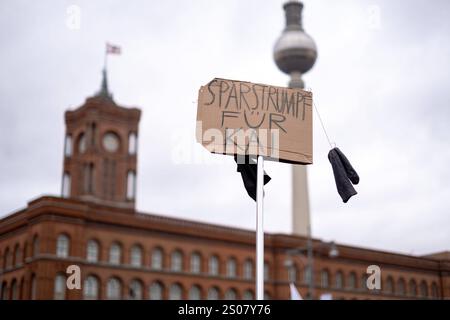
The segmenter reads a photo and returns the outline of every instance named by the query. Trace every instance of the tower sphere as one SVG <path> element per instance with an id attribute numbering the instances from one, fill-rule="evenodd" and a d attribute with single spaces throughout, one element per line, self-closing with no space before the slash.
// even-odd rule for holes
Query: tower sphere
<path id="1" fill-rule="evenodd" d="M 311 37 L 305 33 L 302 26 L 301 15 L 303 5 L 301 2 L 293 1 L 289 1 L 283 6 L 285 11 L 286 19 L 286 26 L 281 35 L 276 42 L 274 48 L 274 59 L 279 69 L 285 73 L 290 74 L 297 73 L 304 74 L 312 68 L 317 58 L 317 48 L 315 43 Z"/>

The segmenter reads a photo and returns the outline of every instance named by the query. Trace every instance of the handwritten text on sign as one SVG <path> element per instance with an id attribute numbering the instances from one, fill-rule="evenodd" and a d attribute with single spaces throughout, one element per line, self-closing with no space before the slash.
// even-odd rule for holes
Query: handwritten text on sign
<path id="1" fill-rule="evenodd" d="M 216 78 L 200 88 L 199 93 L 197 116 L 197 140 L 211 152 L 226 154 L 240 154 L 263 155 L 273 160 L 302 164 L 312 164 L 312 93 L 299 89 L 294 89 Z"/>

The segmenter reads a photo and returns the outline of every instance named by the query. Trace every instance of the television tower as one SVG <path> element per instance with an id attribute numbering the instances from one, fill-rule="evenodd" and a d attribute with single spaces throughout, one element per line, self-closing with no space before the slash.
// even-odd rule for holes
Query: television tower
<path id="1" fill-rule="evenodd" d="M 304 82 L 301 76 L 313 67 L 317 57 L 317 49 L 315 43 L 311 37 L 305 33 L 302 24 L 302 16 L 303 2 L 292 0 L 287 2 L 283 6 L 285 12 L 286 22 L 286 26 L 281 35 L 276 42 L 274 48 L 274 59 L 276 64 L 281 71 L 290 75 L 289 87 L 294 88 L 304 88 Z M 306 166 L 300 165 L 293 165 L 292 170 L 292 202 L 292 216 L 293 234 L 310 237 L 311 235 L 310 217 L 308 187 L 307 180 L 307 170 Z"/>

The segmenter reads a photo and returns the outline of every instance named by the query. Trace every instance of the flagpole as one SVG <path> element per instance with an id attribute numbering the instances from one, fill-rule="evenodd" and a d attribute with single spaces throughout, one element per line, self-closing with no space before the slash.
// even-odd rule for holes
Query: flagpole
<path id="1" fill-rule="evenodd" d="M 264 195 L 263 191 L 264 181 L 264 161 L 263 157 L 259 155 L 257 158 L 257 198 L 256 204 L 257 208 L 256 225 L 256 300 L 264 300 L 264 240 L 263 217 L 263 199 Z"/>
<path id="2" fill-rule="evenodd" d="M 108 49 L 107 51 L 108 44 L 106 42 L 104 57 L 104 72 L 106 72 L 107 68 L 107 53 Z"/>

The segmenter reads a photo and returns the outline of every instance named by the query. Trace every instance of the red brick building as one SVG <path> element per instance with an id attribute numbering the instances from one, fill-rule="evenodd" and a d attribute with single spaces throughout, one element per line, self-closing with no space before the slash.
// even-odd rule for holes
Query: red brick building
<path id="1" fill-rule="evenodd" d="M 108 92 L 105 77 L 102 90 L 78 109 L 66 112 L 66 140 L 64 154 L 64 167 L 61 197 L 44 196 L 29 202 L 27 207 L 0 220 L 0 299 L 252 299 L 254 295 L 255 257 L 255 234 L 250 231 L 142 213 L 135 210 L 134 202 L 135 196 L 138 126 L 141 111 L 118 106 Z M 450 252 L 420 257 L 346 246 L 337 244 L 339 255 L 333 258 L 328 255 L 329 245 L 317 239 L 313 239 L 313 297 L 317 298 L 324 293 L 331 293 L 334 299 L 448 299 L 450 295 Z M 290 299 L 289 283 L 294 282 L 304 298 L 309 294 L 310 274 L 306 255 L 290 255 L 288 250 L 307 246 L 307 239 L 286 234 L 267 234 L 265 240 L 265 294 L 267 299 Z M 69 290 L 66 286 L 66 270 L 69 265 L 78 265 L 81 270 L 81 289 Z M 369 265 L 378 265 L 381 270 L 381 289 L 369 290 L 366 285 L 366 270 Z M 288 260 L 293 262 L 290 268 L 285 267 Z"/>

